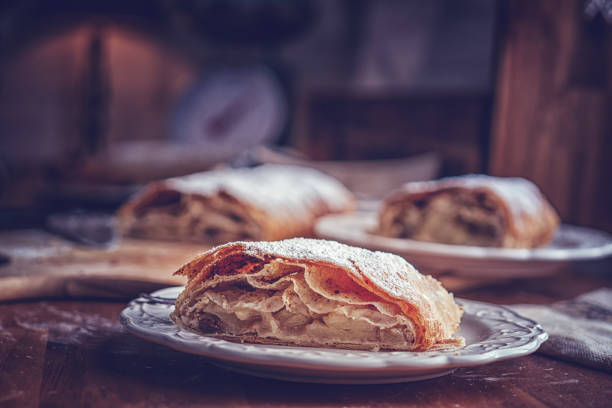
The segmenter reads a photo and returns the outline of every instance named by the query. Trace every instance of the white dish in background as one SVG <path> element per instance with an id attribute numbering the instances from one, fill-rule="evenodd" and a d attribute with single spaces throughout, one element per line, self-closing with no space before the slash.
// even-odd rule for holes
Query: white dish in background
<path id="1" fill-rule="evenodd" d="M 558 229 L 551 244 L 545 247 L 530 249 L 499 248 L 453 245 L 417 241 L 408 239 L 384 237 L 374 233 L 377 226 L 377 215 L 373 212 L 360 212 L 348 214 L 327 216 L 320 219 L 314 229 L 318 237 L 342 242 L 371 249 L 394 253 L 403 257 L 418 268 L 427 273 L 452 272 L 462 276 L 496 278 L 511 278 L 541 276 L 554 273 L 562 266 L 570 262 L 600 259 L 612 255 L 612 237 L 606 233 L 582 227 L 563 225 Z"/>
<path id="2" fill-rule="evenodd" d="M 175 305 L 154 299 L 175 300 L 183 287 L 170 287 L 152 293 L 152 297 L 141 297 L 132 301 L 120 314 L 121 321 L 130 332 L 142 338 L 185 352 L 208 357 L 216 365 L 238 372 L 262 377 L 302 382 L 359 384 L 376 384 L 415 381 L 438 377 L 452 372 L 455 368 L 475 366 L 526 355 L 534 352 L 548 336 L 539 325 L 503 307 L 479 302 L 457 299 L 464 307 L 465 312 L 462 320 L 460 334 L 466 338 L 466 347 L 452 350 L 427 352 L 378 352 L 236 343 L 201 335 L 178 327 L 169 316 Z"/>

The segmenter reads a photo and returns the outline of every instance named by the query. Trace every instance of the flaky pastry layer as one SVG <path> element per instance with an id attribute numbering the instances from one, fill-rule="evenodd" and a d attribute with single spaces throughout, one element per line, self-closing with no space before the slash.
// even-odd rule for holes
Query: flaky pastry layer
<path id="1" fill-rule="evenodd" d="M 317 218 L 327 214 L 349 211 L 355 209 L 355 200 L 351 193 L 338 181 L 316 170 L 297 166 L 265 165 L 254 168 L 228 169 L 207 172 L 171 179 L 152 184 L 122 207 L 118 213 L 118 224 L 122 235 L 141 238 L 203 242 L 216 244 L 239 240 L 272 240 L 298 236 L 311 236 Z"/>
<path id="2" fill-rule="evenodd" d="M 188 285 L 178 298 L 172 317 L 179 325 L 204 334 L 249 342 L 375 350 L 423 350 L 463 345 L 463 339 L 455 336 L 462 312 L 449 293 L 435 279 L 420 274 L 408 263 L 395 255 L 369 251 L 328 241 L 307 239 L 292 239 L 274 242 L 231 243 L 208 251 L 176 272 L 188 276 Z"/>
<path id="3" fill-rule="evenodd" d="M 439 243 L 493 247 L 530 248 L 545 245 L 550 242 L 559 223 L 559 216 L 535 185 L 527 180 L 519 178 L 503 178 L 480 175 L 468 175 L 429 182 L 408 183 L 388 196 L 385 200 L 379 212 L 379 231 L 381 235 Z"/>

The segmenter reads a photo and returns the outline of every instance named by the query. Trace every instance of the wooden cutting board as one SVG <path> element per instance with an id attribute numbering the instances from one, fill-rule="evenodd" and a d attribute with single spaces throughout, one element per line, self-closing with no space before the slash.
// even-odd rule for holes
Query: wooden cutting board
<path id="1" fill-rule="evenodd" d="M 107 249 L 97 249 L 76 245 L 55 236 L 39 230 L 24 230 L 0 233 L 0 301 L 34 298 L 65 297 L 112 298 L 127 299 L 168 286 L 185 284 L 185 278 L 172 276 L 173 272 L 200 252 L 211 247 L 204 245 L 172 242 L 152 241 L 124 240 Z M 437 276 L 448 290 L 455 292 L 481 286 L 491 282 L 449 275 Z"/>
<path id="2" fill-rule="evenodd" d="M 124 240 L 106 249 L 97 249 L 76 245 L 50 234 L 37 230 L 24 230 L 0 233 L 0 301 L 30 298 L 51 297 L 83 297 L 128 298 L 166 286 L 185 284 L 184 278 L 172 276 L 173 272 L 200 252 L 210 247 L 202 245 L 169 242 Z"/>

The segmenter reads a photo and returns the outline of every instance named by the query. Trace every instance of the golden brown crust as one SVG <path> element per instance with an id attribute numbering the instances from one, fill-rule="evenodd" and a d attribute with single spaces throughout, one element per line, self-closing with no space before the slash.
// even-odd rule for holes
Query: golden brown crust
<path id="1" fill-rule="evenodd" d="M 315 170 L 296 166 L 266 165 L 252 169 L 232 169 L 207 172 L 153 183 L 118 210 L 118 223 L 121 234 L 139 238 L 165 239 L 214 243 L 221 243 L 239 240 L 276 240 L 294 236 L 312 236 L 315 220 L 322 215 L 355 210 L 356 201 L 350 192 L 336 180 Z"/>
<path id="2" fill-rule="evenodd" d="M 477 203 L 476 207 L 480 206 L 495 219 L 499 220 L 500 226 L 495 230 L 494 238 L 482 245 L 515 248 L 531 248 L 545 245 L 550 242 L 559 224 L 559 217 L 554 209 L 535 185 L 527 180 L 518 178 L 502 178 L 479 175 L 469 175 L 428 182 L 409 183 L 389 195 L 384 201 L 379 214 L 379 231 L 381 235 L 419 239 L 418 233 L 413 236 L 397 226 L 403 223 L 398 215 L 402 208 L 411 205 L 422 207 L 424 211 L 429 210 L 427 206 L 437 197 L 467 197 Z M 433 241 L 447 243 L 461 243 L 459 242 L 446 242 L 442 240 L 426 239 Z"/>
<path id="3" fill-rule="evenodd" d="M 189 280 L 186 289 L 177 300 L 175 320 L 180 322 L 180 317 L 204 291 L 211 290 L 247 277 L 262 279 L 266 282 L 275 281 L 296 273 L 296 268 L 304 273 L 305 281 L 319 294 L 333 302 L 337 301 L 346 304 L 372 304 L 379 308 L 390 310 L 409 321 L 413 337 L 413 343 L 401 349 L 425 350 L 437 347 L 457 346 L 463 344 L 463 339 L 455 337 L 462 313 L 461 309 L 438 281 L 429 276 L 422 275 L 411 265 L 402 258 L 388 253 L 374 252 L 329 241 L 300 238 L 274 242 L 242 242 L 227 244 L 213 249 L 204 253 L 178 270 L 176 274 L 187 276 Z M 285 266 L 276 269 L 273 277 L 265 266 L 272 263 Z M 306 340 L 298 343 L 304 345 L 316 345 Z M 265 338 L 263 342 L 284 340 Z"/>

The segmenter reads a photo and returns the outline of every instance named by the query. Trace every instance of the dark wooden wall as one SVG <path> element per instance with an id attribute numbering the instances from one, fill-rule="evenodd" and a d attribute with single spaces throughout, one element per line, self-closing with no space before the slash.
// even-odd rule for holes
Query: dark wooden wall
<path id="1" fill-rule="evenodd" d="M 406 92 L 396 95 L 378 96 L 338 92 L 313 95 L 309 103 L 309 138 L 301 146 L 313 159 L 330 160 L 387 159 L 404 157 L 427 152 L 437 152 L 443 160 L 443 174 L 458 174 L 470 172 L 483 172 L 485 163 L 484 157 L 487 134 L 490 98 L 486 93 L 464 92 L 445 93 L 437 92 L 420 93 Z"/>
<path id="2" fill-rule="evenodd" d="M 612 141 L 610 135 L 610 122 L 612 90 L 612 27 L 599 16 L 589 20 L 584 14 L 584 0 L 513 0 L 506 2 L 501 14 L 498 72 L 491 146 L 490 171 L 494 175 L 527 177 L 539 185 L 558 210 L 565 222 L 588 225 L 612 231 Z"/>

